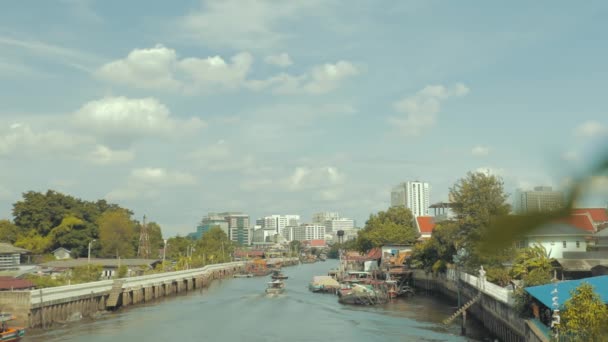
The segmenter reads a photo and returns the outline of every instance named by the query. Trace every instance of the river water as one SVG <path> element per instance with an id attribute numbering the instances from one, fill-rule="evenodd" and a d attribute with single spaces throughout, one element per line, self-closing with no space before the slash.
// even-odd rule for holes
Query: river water
<path id="1" fill-rule="evenodd" d="M 311 293 L 306 286 L 314 275 L 326 275 L 329 269 L 337 267 L 336 260 L 283 268 L 283 273 L 288 276 L 285 294 L 268 298 L 264 292 L 269 277 L 228 279 L 214 282 L 209 288 L 106 314 L 96 320 L 81 321 L 47 330 L 30 330 L 22 341 L 27 342 L 51 341 L 106 342 L 137 341 L 142 342 L 169 341 L 231 341 L 266 342 L 327 341 L 331 342 L 346 341 L 352 342 L 367 341 L 459 341 L 483 340 L 490 335 L 469 318 L 467 329 L 469 338 L 461 337 L 458 320 L 446 328 L 440 322 L 451 314 L 456 308 L 435 297 L 417 293 L 413 298 L 399 299 L 382 306 L 347 306 L 338 303 L 335 295 Z"/>

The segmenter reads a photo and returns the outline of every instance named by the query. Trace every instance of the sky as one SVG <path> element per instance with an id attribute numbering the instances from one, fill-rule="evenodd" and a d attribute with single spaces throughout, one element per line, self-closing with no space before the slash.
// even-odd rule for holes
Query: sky
<path id="1" fill-rule="evenodd" d="M 166 1 L 66 0 L 44 1 L 25 0 L 4 5 L 0 15 L 0 218 L 11 218 L 12 205 L 25 192 L 52 189 L 87 200 L 107 199 L 162 225 L 165 235 L 188 234 L 207 212 L 244 211 L 254 218 L 272 214 L 300 214 L 308 222 L 314 212 L 335 211 L 362 226 L 369 215 L 389 207 L 391 187 L 403 181 L 419 180 L 431 183 L 431 202 L 445 201 L 450 187 L 470 171 L 490 172 L 503 178 L 507 193 L 543 184 L 562 189 L 597 160 L 608 144 L 608 45 L 606 41 L 608 2 L 513 1 L 506 3 L 466 1 L 209 0 Z M 608 202 L 608 176 L 596 176 L 582 205 L 605 207 Z"/>

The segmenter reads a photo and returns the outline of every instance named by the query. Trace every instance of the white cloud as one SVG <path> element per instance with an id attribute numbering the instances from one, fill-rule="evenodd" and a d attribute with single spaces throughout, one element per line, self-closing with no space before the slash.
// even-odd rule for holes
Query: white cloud
<path id="1" fill-rule="evenodd" d="M 472 155 L 477 156 L 486 156 L 489 154 L 490 150 L 490 148 L 486 146 L 478 145 L 474 147 L 473 147 L 471 151 Z"/>
<path id="2" fill-rule="evenodd" d="M 280 53 L 282 54 L 274 55 L 270 55 L 265 58 L 264 61 L 269 64 L 274 65 L 281 67 L 285 67 L 289 66 L 293 64 L 293 62 L 290 57 L 287 53 Z"/>
<path id="3" fill-rule="evenodd" d="M 182 36 L 186 39 L 208 45 L 241 49 L 262 49 L 274 46 L 286 38 L 277 26 L 282 22 L 295 17 L 301 17 L 309 10 L 314 13 L 322 11 L 326 6 L 323 1 L 311 0 L 293 0 L 287 1 L 257 0 L 208 0 L 202 2 L 202 7 L 179 19 L 177 26 Z"/>
<path id="4" fill-rule="evenodd" d="M 577 136 L 588 137 L 593 137 L 603 135 L 608 133 L 608 126 L 605 125 L 597 121 L 590 120 L 585 122 L 581 124 L 576 128 L 575 133 Z"/>
<path id="5" fill-rule="evenodd" d="M 103 65 L 96 73 L 98 77 L 104 80 L 116 83 L 147 89 L 162 89 L 175 90 L 179 88 L 180 84 L 173 76 L 173 70 L 178 57 L 175 50 L 167 48 L 159 44 L 154 47 L 147 49 L 135 49 L 129 53 L 125 59 L 120 59 Z"/>
<path id="6" fill-rule="evenodd" d="M 253 62 L 253 58 L 250 53 L 243 52 L 235 55 L 231 59 L 231 63 L 227 63 L 224 59 L 219 56 L 209 57 L 204 59 L 194 58 L 188 58 L 181 60 L 178 64 L 178 69 L 183 72 L 193 81 L 191 86 L 196 90 L 202 90 L 207 91 L 212 90 L 216 87 L 221 87 L 227 89 L 236 89 L 240 87 L 244 84 Z"/>
<path id="7" fill-rule="evenodd" d="M 60 153 L 69 152 L 75 150 L 79 145 L 91 142 L 92 138 L 83 136 L 76 134 L 69 134 L 65 132 L 57 130 L 35 131 L 29 124 L 15 123 L 10 125 L 7 129 L 0 130 L 0 155 L 11 155 L 15 154 L 22 155 L 27 155 L 48 156 L 52 153 Z"/>
<path id="8" fill-rule="evenodd" d="M 28 39 L 23 37 L 16 38 L 10 37 L 0 36 L 0 46 L 7 46 L 14 51 L 24 52 L 28 55 L 34 55 L 49 60 L 57 61 L 56 62 L 81 71 L 90 72 L 91 70 L 89 66 L 97 64 L 100 59 L 97 56 L 77 50 L 47 43 Z"/>
<path id="9" fill-rule="evenodd" d="M 337 88 L 343 81 L 351 77 L 358 75 L 359 71 L 355 65 L 347 61 L 339 61 L 335 63 L 327 63 L 312 67 L 310 71 L 304 74 L 296 76 L 284 73 L 279 74 L 262 80 L 249 80 L 248 87 L 255 90 L 271 89 L 274 93 L 281 94 L 293 94 L 297 93 L 322 94 L 330 92 Z"/>
<path id="10" fill-rule="evenodd" d="M 131 150 L 114 150 L 106 146 L 102 145 L 97 145 L 93 151 L 88 154 L 86 159 L 90 162 L 96 164 L 105 164 L 122 163 L 130 161 L 134 159 L 135 153 Z"/>
<path id="11" fill-rule="evenodd" d="M 154 136 L 181 135 L 189 131 L 195 131 L 205 126 L 203 121 L 195 117 L 185 120 L 172 118 L 168 108 L 157 100 L 153 98 L 132 99 L 124 97 L 107 97 L 102 99 L 91 101 L 83 105 L 73 116 L 74 123 L 82 129 L 91 131 L 104 137 L 131 140 L 136 137 L 153 135 Z"/>
<path id="12" fill-rule="evenodd" d="M 177 171 L 169 171 L 163 168 L 139 168 L 132 170 L 130 177 L 131 181 L 147 184 L 152 184 L 160 186 L 168 186 L 191 185 L 196 184 L 197 182 L 196 178 L 189 173 Z"/>
<path id="13" fill-rule="evenodd" d="M 404 98 L 394 104 L 394 110 L 406 116 L 390 117 L 388 122 L 397 127 L 404 135 L 415 136 L 420 135 L 423 130 L 433 126 L 436 122 L 438 114 L 441 108 L 441 102 L 452 97 L 461 97 L 469 94 L 469 89 L 465 84 L 459 83 L 450 88 L 442 85 L 437 85 L 427 86 L 415 94 Z"/>
<path id="14" fill-rule="evenodd" d="M 253 56 L 247 52 L 237 53 L 227 61 L 219 55 L 203 58 L 190 57 L 179 59 L 175 50 L 157 44 L 155 47 L 147 49 L 136 49 L 129 53 L 126 58 L 110 62 L 100 67 L 96 73 L 98 78 L 110 82 L 145 89 L 165 90 L 186 92 L 191 94 L 212 92 L 220 90 L 233 90 L 245 88 L 257 91 L 269 89 L 276 93 L 303 93 L 318 94 L 330 92 L 340 85 L 344 80 L 359 73 L 358 69 L 351 62 L 343 61 L 313 66 L 309 72 L 296 76 L 285 73 L 281 73 L 264 79 L 248 79 L 253 63 Z M 266 62 L 284 66 L 291 64 L 291 60 L 287 54 L 266 57 Z"/>
<path id="15" fill-rule="evenodd" d="M 344 180 L 345 176 L 336 168 L 331 166 L 326 167 L 317 168 L 301 167 L 297 167 L 290 176 L 285 179 L 284 183 L 288 189 L 294 191 L 316 189 L 321 189 L 327 187 L 332 187 L 341 184 Z"/>
<path id="16" fill-rule="evenodd" d="M 506 175 L 505 170 L 501 168 L 485 167 L 480 167 L 476 169 L 475 172 L 482 173 L 486 175 L 491 175 L 503 177 Z"/>

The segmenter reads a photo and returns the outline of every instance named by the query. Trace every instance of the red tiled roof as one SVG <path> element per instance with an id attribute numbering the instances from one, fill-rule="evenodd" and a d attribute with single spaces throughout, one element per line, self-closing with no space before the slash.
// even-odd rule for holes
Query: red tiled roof
<path id="1" fill-rule="evenodd" d="M 34 288 L 35 286 L 31 281 L 23 279 L 17 279 L 12 277 L 2 276 L 0 278 L 0 290 L 23 289 Z"/>
<path id="2" fill-rule="evenodd" d="M 417 225 L 418 229 L 421 234 L 431 234 L 435 226 L 435 224 L 434 220 L 432 216 L 418 216 L 417 218 L 416 216 Z"/>
<path id="3" fill-rule="evenodd" d="M 572 214 L 577 215 L 582 214 L 589 213 L 593 222 L 596 223 L 608 222 L 608 213 L 606 209 L 604 208 L 577 208 L 572 211 Z"/>
<path id="4" fill-rule="evenodd" d="M 370 250 L 366 256 L 367 259 L 380 259 L 382 256 L 382 249 L 380 248 L 374 248 Z"/>
<path id="5" fill-rule="evenodd" d="M 257 250 L 247 251 L 238 250 L 234 252 L 234 256 L 237 257 L 260 257 L 264 256 L 264 251 Z"/>
<path id="6" fill-rule="evenodd" d="M 591 232 L 595 232 L 595 228 L 593 225 L 590 214 L 587 213 L 579 214 L 572 215 L 567 218 L 561 219 L 557 221 L 567 223 L 577 228 L 587 231 Z"/>
<path id="7" fill-rule="evenodd" d="M 310 246 L 313 247 L 325 247 L 326 245 L 326 241 L 324 240 L 319 239 L 315 240 L 310 240 Z"/>

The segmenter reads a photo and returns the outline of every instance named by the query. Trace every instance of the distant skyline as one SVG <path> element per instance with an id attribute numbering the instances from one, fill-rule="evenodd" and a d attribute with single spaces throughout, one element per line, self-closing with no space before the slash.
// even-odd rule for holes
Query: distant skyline
<path id="1" fill-rule="evenodd" d="M 431 184 L 430 203 L 447 200 L 448 188 L 469 171 L 483 170 L 503 177 L 507 192 L 539 185 L 562 189 L 604 150 L 608 141 L 608 107 L 606 103 L 608 46 L 604 45 L 608 4 L 602 1 L 571 3 L 514 1 L 507 4 L 486 2 L 394 1 L 383 2 L 324 0 L 263 1 L 243 0 L 129 1 L 71 0 L 43 1 L 26 0 L 5 5 L 0 15 L 0 184 L 0 218 L 11 218 L 12 205 L 25 191 L 55 190 L 87 200 L 106 199 L 160 224 L 167 236 L 190 233 L 207 212 L 241 211 L 255 218 L 276 214 L 298 214 L 308 222 L 317 211 L 334 211 L 363 225 L 370 214 L 389 207 L 391 186 L 416 179 Z M 608 176 L 595 178 L 593 192 L 581 206 L 605 207 L 608 203 Z"/>

